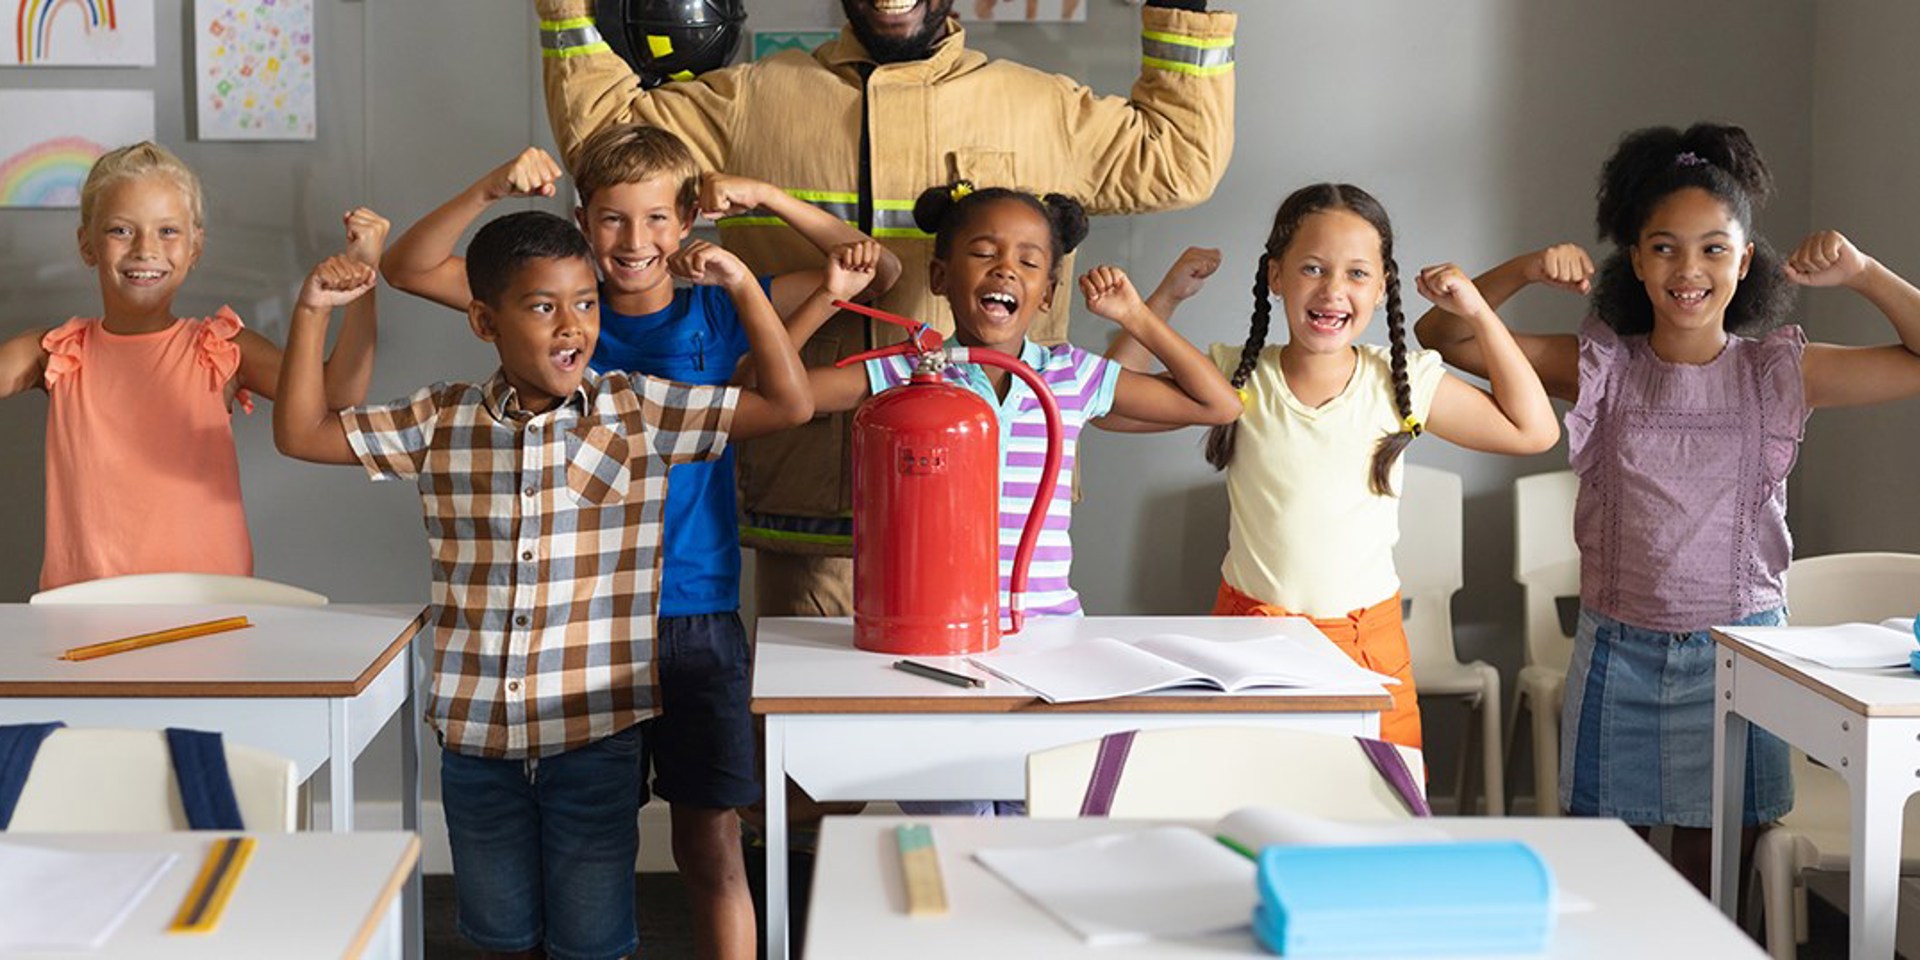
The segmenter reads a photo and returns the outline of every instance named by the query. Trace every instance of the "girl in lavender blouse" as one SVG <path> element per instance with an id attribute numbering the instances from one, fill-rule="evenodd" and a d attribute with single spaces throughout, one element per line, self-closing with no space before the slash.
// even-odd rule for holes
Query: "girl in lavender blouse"
<path id="1" fill-rule="evenodd" d="M 1710 625 L 1784 623 L 1783 574 L 1792 554 L 1786 519 L 1786 484 L 1811 408 L 1873 404 L 1920 395 L 1920 291 L 1832 230 L 1812 233 L 1783 262 L 1752 229 L 1752 214 L 1771 194 L 1771 175 L 1747 134 L 1739 127 L 1699 123 L 1688 129 L 1648 128 L 1627 134 L 1602 170 L 1598 201 L 1598 232 L 1616 248 L 1597 270 L 1581 248 L 1567 243 L 1514 258 L 1475 281 L 1493 306 L 1534 282 L 1591 295 L 1592 310 L 1576 334 L 1515 335 L 1551 395 L 1574 403 L 1566 418 L 1571 465 L 1580 480 L 1574 532 L 1582 554 L 1582 606 L 1566 688 L 1559 804 L 1572 814 L 1617 817 L 1641 829 L 1672 824 L 1674 864 L 1704 892 L 1710 865 L 1713 652 Z M 1845 286 L 1864 297 L 1890 320 L 1900 343 L 1864 348 L 1808 343 L 1798 325 L 1781 325 L 1800 286 Z M 1756 826 L 1778 818 L 1793 805 L 1788 753 L 1785 744 L 1756 726 L 1750 738 L 1743 849 L 1749 853 Z M 1462 319 L 1435 309 L 1417 324 L 1419 341 L 1470 373 L 1484 366 L 1480 347 Z"/>

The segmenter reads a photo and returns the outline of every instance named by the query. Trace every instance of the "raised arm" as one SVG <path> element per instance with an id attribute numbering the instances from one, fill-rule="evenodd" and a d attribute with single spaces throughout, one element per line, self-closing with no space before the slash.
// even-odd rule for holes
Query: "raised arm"
<path id="1" fill-rule="evenodd" d="M 1788 279 L 1805 286 L 1845 286 L 1864 297 L 1887 318 L 1901 342 L 1877 347 L 1853 347 L 1820 343 L 1808 343 L 1801 367 L 1808 405 L 1812 407 L 1858 406 L 1886 402 L 1920 395 L 1920 289 L 1864 253 L 1837 231 L 1819 231 L 1807 237 L 1783 265 Z"/>
<path id="2" fill-rule="evenodd" d="M 857 251 L 857 267 L 867 278 L 855 291 L 865 301 L 890 291 L 902 271 L 898 257 L 846 221 L 771 184 L 745 177 L 709 172 L 701 177 L 700 212 L 713 219 L 762 211 L 778 217 L 831 260 L 839 250 L 851 248 Z M 819 325 L 799 333 L 791 322 L 792 315 L 822 286 L 826 270 L 802 270 L 773 277 L 769 295 L 778 314 L 789 319 L 788 330 L 797 345 L 805 343 Z M 842 293 L 843 300 L 854 293 Z"/>
<path id="3" fill-rule="evenodd" d="M 1221 252 L 1215 248 L 1188 247 L 1176 260 L 1155 290 L 1146 300 L 1146 309 L 1169 323 L 1180 304 L 1199 292 L 1221 264 Z M 1105 356 L 1127 370 L 1144 373 L 1153 372 L 1154 356 L 1122 327 L 1110 344 Z"/>
<path id="4" fill-rule="evenodd" d="M 1237 393 L 1211 361 L 1144 304 L 1125 273 L 1115 266 L 1098 266 L 1084 275 L 1079 282 L 1090 312 L 1114 322 L 1166 367 L 1166 374 L 1150 375 L 1122 369 L 1109 416 L 1092 421 L 1103 427 L 1137 433 L 1144 425 L 1177 426 L 1225 424 L 1238 418 L 1242 409 Z"/>
<path id="5" fill-rule="evenodd" d="M 1491 386 L 1490 394 L 1449 375 L 1442 379 L 1433 400 L 1427 426 L 1435 435 L 1469 449 L 1504 454 L 1533 454 L 1551 448 L 1559 439 L 1559 425 L 1536 370 L 1504 325 L 1462 270 L 1450 263 L 1423 269 L 1415 282 L 1419 292 L 1449 314 L 1470 324 Z"/>
<path id="6" fill-rule="evenodd" d="M 1234 33 L 1238 18 L 1232 13 L 1172 8 L 1176 5 L 1156 0 L 1142 11 L 1142 69 L 1128 97 L 1099 96 L 1065 77 L 1059 78 L 1067 148 L 1081 161 L 1069 188 L 1061 191 L 1081 198 L 1090 214 L 1132 213 L 1192 206 L 1209 198 L 1224 173 L 1232 154 L 1234 123 Z M 1187 3 L 1179 6 L 1204 8 L 1204 4 Z"/>
<path id="7" fill-rule="evenodd" d="M 484 175 L 466 189 L 422 218 L 397 238 L 378 263 L 385 280 L 395 288 L 464 313 L 472 300 L 464 259 L 454 253 L 462 233 L 494 203 L 510 197 L 553 196 L 564 172 L 549 154 L 536 147 L 529 147 L 517 156 Z"/>
<path id="8" fill-rule="evenodd" d="M 754 386 L 742 388 L 732 423 L 732 437 L 747 439 L 795 426 L 813 418 L 814 408 L 806 374 L 792 342 L 757 280 L 735 254 L 705 241 L 693 240 L 668 257 L 667 267 L 673 275 L 693 283 L 723 286 L 731 297 L 748 340 Z"/>
<path id="9" fill-rule="evenodd" d="M 750 64 L 709 72 L 698 77 L 644 89 L 631 67 L 609 46 L 594 24 L 594 0 L 535 0 L 548 115 L 555 141 L 568 164 L 584 141 L 602 127 L 617 123 L 639 123 L 666 128 L 687 143 L 701 169 L 729 169 L 733 105 L 737 97 L 740 72 Z"/>
<path id="10" fill-rule="evenodd" d="M 1585 295 L 1590 289 L 1594 266 L 1584 249 L 1570 242 L 1520 255 L 1474 278 L 1472 282 L 1489 309 L 1497 312 L 1515 293 L 1536 282 Z M 1437 304 L 1416 322 L 1415 335 L 1422 347 L 1438 351 L 1448 365 L 1478 376 L 1488 376 L 1488 362 L 1474 322 Z M 1507 333 L 1535 370 L 1548 395 L 1572 402 L 1578 396 L 1578 339 L 1572 335 L 1543 335 Z"/>
<path id="11" fill-rule="evenodd" d="M 344 323 L 325 367 L 325 391 L 330 408 L 336 410 L 364 403 L 371 382 L 377 338 L 377 285 L 346 305 Z M 346 214 L 346 256 L 377 270 L 391 225 L 388 220 L 370 209 L 361 206 Z"/>
<path id="12" fill-rule="evenodd" d="M 314 462 L 348 464 L 358 463 L 339 417 L 328 406 L 322 356 L 331 308 L 353 301 L 371 290 L 378 278 L 375 269 L 346 255 L 335 255 L 317 266 L 304 284 L 291 321 L 273 416 L 276 447 L 285 455 Z"/>

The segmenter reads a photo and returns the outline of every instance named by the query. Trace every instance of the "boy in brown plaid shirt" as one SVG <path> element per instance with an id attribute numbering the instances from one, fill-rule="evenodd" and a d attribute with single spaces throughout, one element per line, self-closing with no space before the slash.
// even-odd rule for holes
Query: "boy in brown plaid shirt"
<path id="1" fill-rule="evenodd" d="M 657 712 L 654 639 L 663 504 L 670 465 L 719 457 L 728 439 L 769 433 L 809 420 L 813 407 L 799 359 L 758 281 L 730 252 L 700 241 L 691 242 L 668 258 L 675 277 L 727 288 L 746 330 L 759 389 L 688 385 L 618 373 L 595 378 L 586 371 L 598 334 L 597 284 L 587 243 L 574 226 L 547 213 L 502 216 L 480 229 L 467 249 L 471 329 L 497 348 L 502 366 L 483 384 L 439 383 L 395 404 L 327 413 L 319 363 L 329 316 L 322 297 L 302 297 L 290 330 L 275 412 L 275 440 L 284 454 L 318 462 L 364 465 L 375 479 L 413 479 L 421 493 L 435 574 L 428 617 L 435 642 L 427 714 L 445 746 L 441 775 L 464 935 L 489 952 L 561 958 L 620 957 L 637 947 L 632 911 L 640 779 L 636 724 Z M 308 285 L 347 284 L 315 274 Z"/>

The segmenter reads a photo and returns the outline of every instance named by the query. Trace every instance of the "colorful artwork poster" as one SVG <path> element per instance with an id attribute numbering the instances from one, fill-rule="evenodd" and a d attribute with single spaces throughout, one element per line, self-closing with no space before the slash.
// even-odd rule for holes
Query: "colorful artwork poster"
<path id="1" fill-rule="evenodd" d="M 975 23 L 998 22 L 1034 23 L 1053 22 L 1084 22 L 1086 18 L 1086 7 L 1091 0 L 956 0 L 952 8 L 962 21 Z"/>
<path id="2" fill-rule="evenodd" d="M 8 119 L 0 125 L 0 207 L 78 208 L 81 187 L 94 161 L 108 150 L 155 137 L 155 100 L 153 91 L 79 90 L 0 90 L 0 115 Z"/>
<path id="3" fill-rule="evenodd" d="M 316 80 L 312 0 L 195 0 L 195 72 L 198 112 L 197 137 L 206 140 L 314 140 L 316 133 Z"/>
<path id="4" fill-rule="evenodd" d="M 0 66 L 152 66 L 156 63 L 154 0 L 0 0 Z"/>
<path id="5" fill-rule="evenodd" d="M 753 60 L 761 60 L 781 51 L 791 49 L 809 53 L 825 42 L 839 36 L 838 31 L 798 31 L 769 30 L 753 32 Z"/>

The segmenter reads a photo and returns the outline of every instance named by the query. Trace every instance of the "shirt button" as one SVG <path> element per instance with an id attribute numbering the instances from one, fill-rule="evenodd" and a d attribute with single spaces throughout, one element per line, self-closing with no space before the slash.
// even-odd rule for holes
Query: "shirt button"
<path id="1" fill-rule="evenodd" d="M 537 495 L 537 488 L 531 485 L 522 490 L 525 497 L 532 498 Z"/>
<path id="2" fill-rule="evenodd" d="M 529 618 L 525 614 L 516 616 L 514 621 L 517 626 L 526 627 L 529 622 Z"/>
<path id="3" fill-rule="evenodd" d="M 530 550 L 522 552 L 522 560 L 531 562 L 534 558 L 534 553 Z"/>
<path id="4" fill-rule="evenodd" d="M 513 692 L 517 692 L 520 686 L 519 681 L 510 681 L 507 685 L 507 689 Z"/>

